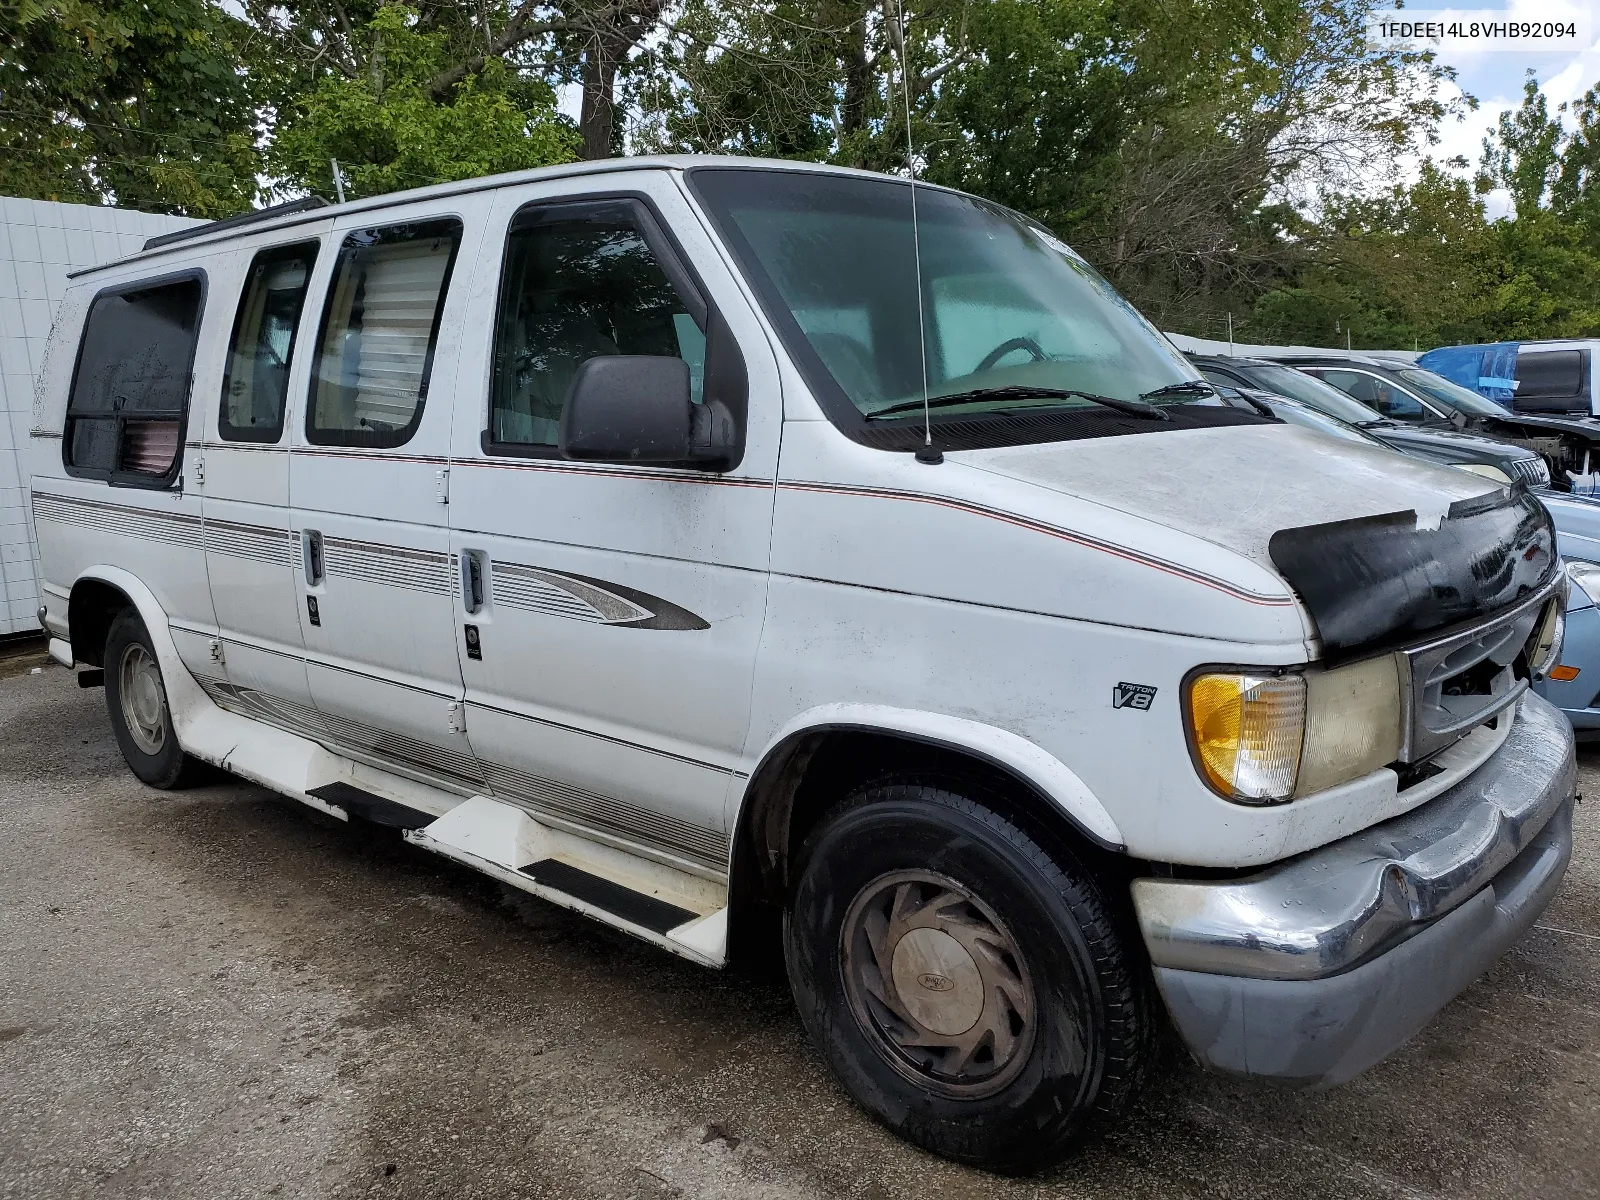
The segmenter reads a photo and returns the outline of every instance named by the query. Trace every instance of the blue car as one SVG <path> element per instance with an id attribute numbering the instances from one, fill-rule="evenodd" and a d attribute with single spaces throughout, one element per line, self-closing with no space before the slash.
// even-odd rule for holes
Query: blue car
<path id="1" fill-rule="evenodd" d="M 1564 642 L 1560 660 L 1547 676 L 1534 684 L 1534 690 L 1564 710 L 1580 739 L 1600 737 L 1600 504 L 1591 499 L 1540 493 L 1540 497 L 1554 518 L 1559 549 L 1567 564 L 1570 586 Z"/>

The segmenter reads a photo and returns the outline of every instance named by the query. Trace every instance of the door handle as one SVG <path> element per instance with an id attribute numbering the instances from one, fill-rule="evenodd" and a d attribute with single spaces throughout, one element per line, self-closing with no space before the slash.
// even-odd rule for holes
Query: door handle
<path id="1" fill-rule="evenodd" d="M 319 531 L 306 530 L 302 532 L 302 557 L 307 587 L 315 587 L 321 584 L 325 576 L 322 537 Z"/>
<path id="2" fill-rule="evenodd" d="M 465 612 L 469 614 L 477 614 L 483 609 L 485 600 L 485 557 L 482 551 L 474 550 L 464 550 L 460 555 L 462 599 Z"/>

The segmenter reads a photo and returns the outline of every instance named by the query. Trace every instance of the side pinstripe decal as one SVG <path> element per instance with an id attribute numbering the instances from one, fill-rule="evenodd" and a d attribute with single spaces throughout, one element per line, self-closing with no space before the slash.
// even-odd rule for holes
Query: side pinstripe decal
<path id="1" fill-rule="evenodd" d="M 491 594 L 494 604 L 537 613 L 620 628 L 682 631 L 710 629 L 710 624 L 700 616 L 665 599 L 609 581 L 523 564 L 494 561 L 490 564 Z"/>
<path id="2" fill-rule="evenodd" d="M 931 494 L 901 490 L 805 481 L 779 481 L 780 489 L 799 492 L 890 499 L 932 505 L 1004 522 L 1014 526 L 1070 542 L 1200 584 L 1249 603 L 1266 606 L 1292 606 L 1295 602 L 1292 596 L 1272 596 L 1253 592 L 1216 577 L 1155 556 L 1119 546 L 1076 531 L 969 501 Z"/>
<path id="3" fill-rule="evenodd" d="M 330 535 L 323 538 L 324 567 L 327 575 L 435 594 L 451 594 L 453 590 L 451 556 L 444 552 L 427 551 Z"/>
<path id="4" fill-rule="evenodd" d="M 199 549 L 203 549 L 202 524 L 199 516 L 136 506 L 84 500 L 75 497 L 38 492 L 32 494 L 32 504 L 35 520 L 75 525 L 108 533 Z"/>

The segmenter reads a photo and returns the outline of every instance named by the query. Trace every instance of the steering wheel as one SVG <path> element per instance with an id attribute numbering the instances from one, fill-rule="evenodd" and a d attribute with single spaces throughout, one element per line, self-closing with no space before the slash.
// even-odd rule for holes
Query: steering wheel
<path id="1" fill-rule="evenodd" d="M 975 369 L 974 373 L 990 369 L 1007 354 L 1016 350 L 1026 350 L 1036 362 L 1045 360 L 1047 355 L 1032 337 L 1020 336 L 1009 339 L 997 346 L 986 355 Z"/>

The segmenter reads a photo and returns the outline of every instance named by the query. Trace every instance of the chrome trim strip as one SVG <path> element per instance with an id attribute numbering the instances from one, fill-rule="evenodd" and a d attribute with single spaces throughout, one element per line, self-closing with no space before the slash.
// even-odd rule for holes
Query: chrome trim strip
<path id="1" fill-rule="evenodd" d="M 1344 971 L 1406 939 L 1467 901 L 1514 861 L 1576 791 L 1573 732 L 1563 713 L 1532 693 L 1520 698 L 1515 723 L 1499 750 L 1466 779 L 1410 812 L 1245 879 L 1224 882 L 1147 878 L 1133 881 L 1133 900 L 1148 950 L 1155 966 L 1236 976 L 1286 980 L 1319 978 Z"/>

